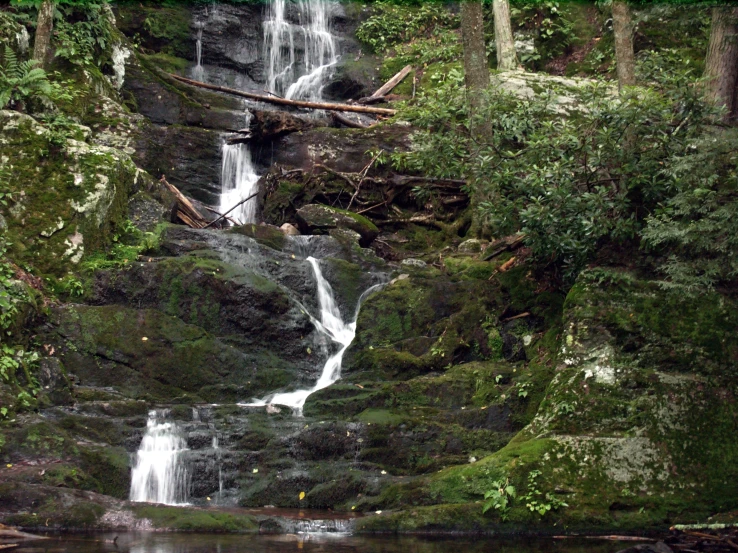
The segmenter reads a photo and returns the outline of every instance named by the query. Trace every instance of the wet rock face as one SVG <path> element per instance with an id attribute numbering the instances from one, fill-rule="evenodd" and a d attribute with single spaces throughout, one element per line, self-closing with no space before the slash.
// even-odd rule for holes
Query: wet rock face
<path id="1" fill-rule="evenodd" d="M 261 83 L 265 81 L 263 54 L 263 23 L 266 3 L 240 5 L 218 4 L 197 8 L 193 12 L 193 32 L 196 33 L 198 26 L 202 26 L 202 42 L 203 60 L 209 81 L 225 84 L 234 82 L 234 73 L 242 74 L 240 85 Z"/>

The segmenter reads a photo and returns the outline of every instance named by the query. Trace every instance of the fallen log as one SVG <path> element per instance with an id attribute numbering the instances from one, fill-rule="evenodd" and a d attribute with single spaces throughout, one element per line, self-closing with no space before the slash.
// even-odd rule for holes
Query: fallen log
<path id="1" fill-rule="evenodd" d="M 0 538 L 4 539 L 21 540 L 38 540 L 47 539 L 47 537 L 23 532 L 16 529 L 16 528 L 7 526 L 0 524 Z M 11 546 L 15 546 L 18 544 L 6 544 Z"/>
<path id="2" fill-rule="evenodd" d="M 334 120 L 343 125 L 350 128 L 365 129 L 369 128 L 374 125 L 366 125 L 358 121 L 354 121 L 348 117 L 342 115 L 338 112 L 333 112 L 332 116 Z"/>
<path id="3" fill-rule="evenodd" d="M 382 221 L 373 221 L 377 225 L 402 224 L 407 224 L 411 223 L 424 225 L 428 226 L 432 226 L 436 228 L 442 228 L 439 222 L 431 215 L 425 216 L 415 216 L 407 218 L 389 219 Z"/>
<path id="4" fill-rule="evenodd" d="M 507 251 L 511 251 L 521 247 L 525 238 L 525 234 L 518 234 L 510 236 L 498 240 L 492 243 L 487 249 L 490 253 L 485 253 L 482 257 L 482 261 L 488 261 Z"/>
<path id="5" fill-rule="evenodd" d="M 382 103 L 387 103 L 387 99 L 386 96 L 382 96 L 376 97 L 370 96 L 368 97 L 363 97 L 358 100 L 357 99 L 357 103 L 363 105 L 372 105 Z"/>
<path id="6" fill-rule="evenodd" d="M 396 74 L 380 88 L 372 94 L 369 98 L 374 99 L 383 97 L 390 93 L 412 70 L 412 65 L 407 65 Z"/>
<path id="7" fill-rule="evenodd" d="M 167 182 L 164 176 L 159 181 L 175 196 L 177 204 L 177 217 L 181 220 L 188 226 L 199 229 L 208 227 L 207 221 L 192 203 L 173 185 Z"/>
<path id="8" fill-rule="evenodd" d="M 253 93 L 205 83 L 168 73 L 167 75 L 176 80 L 189 85 L 225 93 L 257 101 L 281 105 L 310 109 L 331 111 L 365 113 L 392 116 L 396 114 L 397 110 L 386 108 L 378 108 L 370 106 L 366 106 L 320 102 L 316 102 L 297 100 L 290 100 L 283 98 Z"/>

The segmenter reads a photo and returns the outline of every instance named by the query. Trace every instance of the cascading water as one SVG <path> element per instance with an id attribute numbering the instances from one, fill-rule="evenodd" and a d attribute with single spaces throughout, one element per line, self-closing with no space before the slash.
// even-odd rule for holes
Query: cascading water
<path id="1" fill-rule="evenodd" d="M 175 423 L 164 421 L 168 412 L 152 410 L 149 414 L 147 428 L 136 456 L 131 478 L 130 501 L 178 505 L 187 503 L 188 495 L 188 472 L 182 458 L 184 452 L 188 451 L 186 443 Z"/>
<path id="2" fill-rule="evenodd" d="M 230 144 L 224 143 L 222 150 L 221 183 L 220 212 L 224 214 L 241 201 L 249 197 L 258 190 L 257 183 L 259 178 L 253 166 L 249 147 L 245 144 Z M 257 199 L 253 198 L 229 213 L 228 216 L 242 224 L 256 222 Z"/>
<path id="3" fill-rule="evenodd" d="M 325 363 L 318 380 L 313 387 L 285 393 L 277 393 L 244 406 L 263 406 L 274 404 L 290 407 L 297 416 L 301 416 L 305 402 L 310 395 L 335 383 L 340 377 L 343 356 L 355 337 L 357 309 L 352 322 L 346 323 L 343 319 L 334 297 L 332 287 L 324 277 L 320 268 L 319 260 L 309 256 L 307 260 L 311 266 L 316 280 L 318 301 L 320 309 L 320 320 L 310 317 L 316 330 L 330 341 L 338 344 L 338 350 L 330 356 Z M 382 285 L 375 285 L 363 293 L 359 301 L 359 305 L 364 297 Z"/>
<path id="4" fill-rule="evenodd" d="M 333 4 L 330 0 L 295 0 L 290 3 L 296 7 L 299 24 L 294 24 L 287 20 L 287 10 L 288 0 L 272 0 L 268 17 L 264 24 L 264 56 L 267 63 L 267 86 L 269 91 L 287 98 L 317 101 L 322 98 L 322 89 L 331 70 L 339 60 L 338 44 L 330 29 L 330 17 Z M 304 47 L 300 56 L 300 46 Z"/>
<path id="5" fill-rule="evenodd" d="M 201 21 L 197 21 L 195 24 L 197 29 L 196 46 L 196 65 L 192 72 L 192 78 L 195 80 L 204 82 L 206 77 L 202 63 L 202 40 L 205 23 Z"/>

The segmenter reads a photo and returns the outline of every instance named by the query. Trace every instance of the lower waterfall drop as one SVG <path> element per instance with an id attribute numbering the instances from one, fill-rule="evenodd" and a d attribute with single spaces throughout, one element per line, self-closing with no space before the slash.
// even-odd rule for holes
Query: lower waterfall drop
<path id="1" fill-rule="evenodd" d="M 188 450 L 186 442 L 175 422 L 165 422 L 167 412 L 152 410 L 149 414 L 146 431 L 137 452 L 131 478 L 130 500 L 136 502 L 160 503 L 170 505 L 181 505 L 187 503 L 189 482 L 188 474 L 182 454 Z"/>
<path id="2" fill-rule="evenodd" d="M 339 309 L 335 301 L 331 285 L 324 277 L 320 268 L 319 260 L 308 256 L 307 260 L 311 265 L 316 279 L 318 300 L 321 313 L 319 321 L 311 317 L 316 330 L 339 345 L 339 349 L 327 359 L 317 382 L 312 388 L 298 390 L 291 392 L 273 394 L 265 398 L 242 406 L 256 406 L 279 405 L 290 407 L 296 416 L 302 416 L 304 404 L 310 395 L 331 385 L 340 379 L 343 356 L 355 337 L 356 329 L 356 313 L 352 322 L 348 323 L 344 322 Z M 364 292 L 359 301 L 359 305 L 364 297 L 382 285 L 375 285 Z"/>
<path id="3" fill-rule="evenodd" d="M 224 143 L 222 150 L 221 183 L 222 190 L 219 209 L 220 213 L 224 214 L 241 201 L 255 193 L 258 189 L 257 184 L 259 177 L 255 171 L 248 145 L 244 144 L 232 144 Z M 229 213 L 228 217 L 241 224 L 252 223 L 256 221 L 257 198 L 253 198 Z"/>

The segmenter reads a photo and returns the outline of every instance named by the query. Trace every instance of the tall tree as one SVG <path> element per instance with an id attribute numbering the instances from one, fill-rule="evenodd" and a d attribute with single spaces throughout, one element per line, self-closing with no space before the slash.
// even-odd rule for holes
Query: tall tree
<path id="1" fill-rule="evenodd" d="M 706 60 L 705 75 L 706 97 L 717 105 L 726 107 L 725 120 L 738 118 L 738 8 L 730 7 L 715 7 L 712 12 L 712 20 L 710 38 Z"/>
<path id="2" fill-rule="evenodd" d="M 494 19 L 498 69 L 501 70 L 514 70 L 519 67 L 512 29 L 509 4 L 508 0 L 493 0 Z"/>
<path id="3" fill-rule="evenodd" d="M 461 3 L 461 29 L 464 58 L 465 82 L 469 96 L 473 104 L 475 98 L 479 98 L 478 92 L 487 88 L 489 84 L 490 78 L 484 35 L 484 24 L 482 4 L 482 0 L 466 0 Z"/>
<path id="4" fill-rule="evenodd" d="M 50 54 L 51 38 L 53 30 L 54 4 L 53 0 L 42 0 L 38 13 L 34 44 L 33 59 L 38 61 L 41 67 L 46 67 L 50 58 Z"/>
<path id="5" fill-rule="evenodd" d="M 633 40 L 633 26 L 631 13 L 628 4 L 622 0 L 613 0 L 612 5 L 612 16 L 615 44 L 616 66 L 619 90 L 626 86 L 632 86 L 636 84 L 635 73 L 635 60 Z"/>

